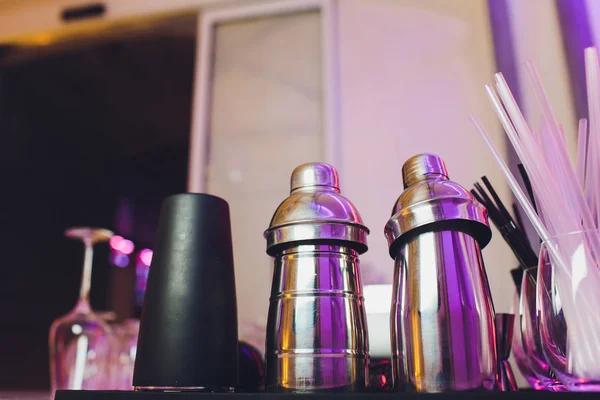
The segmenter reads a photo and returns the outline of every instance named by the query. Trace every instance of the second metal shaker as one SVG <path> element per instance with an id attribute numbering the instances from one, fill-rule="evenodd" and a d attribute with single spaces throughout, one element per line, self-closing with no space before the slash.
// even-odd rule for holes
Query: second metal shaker
<path id="1" fill-rule="evenodd" d="M 395 271 L 391 318 L 391 328 L 394 386 L 397 390 L 415 390 L 421 392 L 461 391 L 494 388 L 496 369 L 494 314 L 489 288 L 480 251 L 491 239 L 486 210 L 467 190 L 450 180 L 443 160 L 434 154 L 421 154 L 408 159 L 402 169 L 405 190 L 394 205 L 391 218 L 384 229 L 391 257 L 395 259 Z"/>
<path id="2" fill-rule="evenodd" d="M 351 202 L 340 194 L 337 171 L 330 165 L 323 163 L 309 163 L 298 167 L 292 172 L 290 196 L 282 202 L 275 213 L 265 234 L 268 254 L 274 257 L 274 272 L 267 327 L 266 356 L 266 390 L 273 392 L 360 391 L 368 385 L 368 340 L 358 256 L 366 251 L 368 230 L 364 225 L 358 212 Z"/>

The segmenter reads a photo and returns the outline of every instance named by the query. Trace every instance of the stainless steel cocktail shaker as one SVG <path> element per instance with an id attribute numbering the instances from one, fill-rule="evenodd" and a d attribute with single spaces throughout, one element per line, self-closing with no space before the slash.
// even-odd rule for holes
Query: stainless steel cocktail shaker
<path id="1" fill-rule="evenodd" d="M 496 357 L 493 307 L 480 251 L 491 239 L 486 210 L 466 189 L 449 180 L 447 170 L 441 158 L 432 154 L 421 154 L 408 159 L 402 169 L 405 190 L 394 205 L 391 218 L 384 229 L 391 257 L 395 259 L 395 271 L 391 318 L 391 330 L 394 385 L 396 389 L 429 392 L 460 390 L 493 389 L 496 371 Z"/>
<path id="2" fill-rule="evenodd" d="M 367 236 L 369 232 L 353 204 L 340 194 L 337 171 L 330 165 L 323 163 L 309 163 L 298 167 L 292 172 L 290 196 L 282 202 L 276 211 L 265 234 L 268 254 L 274 257 L 274 272 L 267 327 L 266 356 L 267 371 L 266 388 L 272 392 L 336 391 L 360 391 L 368 385 L 368 340 L 358 256 L 367 250 Z"/>

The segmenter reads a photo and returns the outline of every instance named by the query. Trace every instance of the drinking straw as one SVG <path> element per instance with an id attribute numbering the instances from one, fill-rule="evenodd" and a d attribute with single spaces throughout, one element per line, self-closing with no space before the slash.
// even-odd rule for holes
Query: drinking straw
<path id="1" fill-rule="evenodd" d="M 539 152 L 539 142 L 529 128 L 525 120 L 517 106 L 507 85 L 503 85 L 503 77 L 500 75 L 496 77 L 498 90 L 503 98 L 502 102 L 490 86 L 486 86 L 486 90 L 511 142 L 520 159 L 524 163 L 532 161 L 528 154 Z M 542 195 L 548 188 L 544 186 L 535 189 L 529 180 L 529 185 L 530 197 L 536 199 L 536 194 Z M 532 173 L 538 175 L 534 165 L 528 165 Z M 543 210 L 538 207 L 537 211 L 541 217 L 544 215 Z M 508 116 L 508 111 L 504 109 L 504 106 L 511 110 L 512 115 Z M 528 134 L 519 137 L 518 131 Z M 546 207 L 551 206 L 546 203 Z"/>
<path id="2" fill-rule="evenodd" d="M 555 182 L 551 179 L 544 179 L 543 173 L 538 170 L 538 167 L 547 172 L 548 168 L 545 164 L 545 160 L 538 155 L 541 151 L 538 143 L 533 140 L 534 135 L 529 128 L 508 87 L 500 74 L 495 74 L 498 81 L 498 88 L 504 99 L 504 105 L 491 86 L 486 85 L 486 91 L 503 126 L 517 154 L 525 166 L 533 184 L 534 196 L 537 200 L 538 196 L 546 201 L 538 203 L 538 211 L 541 217 L 545 215 L 554 215 L 561 205 L 556 205 L 558 188 L 555 188 Z M 554 232 L 553 220 L 548 218 L 550 232 Z M 508 112 L 509 108 L 511 113 L 510 118 Z M 547 234 L 546 238 L 554 235 Z M 516 132 L 520 129 L 521 135 Z M 540 219 L 540 224 L 544 225 Z M 560 212 L 564 213 L 565 209 Z M 544 231 L 548 232 L 545 227 Z"/>
<path id="3" fill-rule="evenodd" d="M 526 236 L 525 228 L 519 211 L 516 203 L 513 202 L 512 205 L 513 214 L 515 215 L 515 220 L 519 229 L 522 231 L 525 236 Z M 534 206 L 533 204 L 532 202 L 532 206 Z"/>
<path id="4" fill-rule="evenodd" d="M 530 60 L 527 64 L 527 69 L 536 94 L 549 123 L 551 140 L 555 154 L 560 161 L 559 167 L 564 174 L 561 182 L 566 186 L 562 192 L 566 199 L 567 206 L 572 206 L 578 209 L 576 214 L 578 219 L 581 218 L 584 230 L 593 230 L 597 228 L 596 222 L 592 216 L 590 210 L 582 192 L 577 184 L 577 178 L 571 162 L 567 152 L 566 146 L 558 144 L 556 139 L 559 134 L 555 116 L 553 112 L 537 71 L 533 63 Z M 568 221 L 563 220 L 562 223 L 568 223 Z"/>
<path id="5" fill-rule="evenodd" d="M 493 205 L 493 203 L 491 199 L 487 194 L 483 188 L 479 183 L 474 183 L 474 186 L 483 200 L 483 204 Z M 498 218 L 503 219 L 504 219 L 504 217 L 499 210 L 495 207 L 493 207 L 493 210 L 498 213 Z"/>
<path id="6" fill-rule="evenodd" d="M 578 180 L 582 190 L 585 190 L 586 161 L 588 138 L 587 123 L 587 119 L 580 119 L 578 126 L 578 135 L 576 163 L 577 163 L 576 172 L 577 172 Z"/>
<path id="7" fill-rule="evenodd" d="M 476 198 L 485 206 L 492 221 L 518 260 L 521 267 L 525 268 L 537 265 L 537 257 L 530 244 L 524 232 L 517 225 L 497 194 L 490 181 L 484 176 L 482 179 L 495 201 L 492 201 L 483 188 L 477 183 L 473 184 L 477 189 L 471 191 Z"/>
<path id="8" fill-rule="evenodd" d="M 588 106 L 589 122 L 587 126 L 587 135 L 582 136 L 587 139 L 587 148 L 585 152 L 585 160 L 578 160 L 578 165 L 584 163 L 584 185 L 583 183 L 584 196 L 590 207 L 597 228 L 600 227 L 600 200 L 598 197 L 597 191 L 600 186 L 600 172 L 598 169 L 600 165 L 600 101 L 600 66 L 598 60 L 598 54 L 596 48 L 586 48 L 584 52 L 585 59 L 586 79 L 586 85 L 588 100 Z M 596 256 L 600 257 L 600 253 L 596 252 Z"/>
<path id="9" fill-rule="evenodd" d="M 512 217 L 502 202 L 497 193 L 494 189 L 489 180 L 485 175 L 481 179 L 492 197 L 498 208 L 503 217 L 507 220 L 507 222 L 511 223 L 516 226 Z"/>
<path id="10" fill-rule="evenodd" d="M 586 158 L 584 189 L 585 197 L 596 220 L 598 220 L 597 209 L 596 203 L 597 199 L 595 187 L 597 170 L 595 169 L 597 164 L 597 155 L 595 149 L 595 137 L 589 134 L 589 129 L 588 131 L 588 143 L 585 160 Z"/>
<path id="11" fill-rule="evenodd" d="M 600 254 L 600 236 L 593 229 L 597 228 L 600 216 L 600 204 L 595 193 L 584 193 L 582 188 L 600 187 L 600 173 L 598 169 L 600 161 L 600 132 L 594 122 L 600 114 L 600 107 L 596 106 L 596 113 L 590 110 L 590 126 L 586 154 L 593 156 L 576 162 L 585 166 L 583 175 L 577 173 L 567 151 L 564 129 L 557 122 L 535 67 L 532 63 L 528 63 L 528 73 L 542 112 L 541 126 L 538 132 L 531 130 L 501 73 L 495 75 L 496 92 L 487 84 L 486 91 L 510 141 L 523 164 L 520 170 L 530 177 L 528 191 L 533 202 L 537 202 L 537 212 L 524 194 L 481 124 L 475 116 L 471 119 L 496 160 L 511 188 L 550 254 L 557 274 L 557 283 L 561 298 L 564 316 L 569 327 L 569 353 L 574 362 L 574 368 L 582 376 L 591 375 L 598 378 L 599 372 L 594 359 L 598 354 L 598 343 L 595 332 L 600 331 L 600 321 L 591 304 L 598 306 L 600 302 L 597 291 L 600 281 L 600 272 L 595 262 Z M 594 78 L 588 80 L 588 86 L 593 83 L 594 89 L 587 92 L 596 91 L 595 102 L 590 102 L 590 108 L 600 102 L 600 73 L 596 52 L 588 56 L 586 66 L 593 65 L 593 71 L 587 73 Z M 564 238 L 555 242 L 548 242 L 551 236 L 577 231 L 583 229 L 591 232 L 578 236 Z"/>
<path id="12" fill-rule="evenodd" d="M 475 183 L 476 190 L 471 190 L 472 195 L 476 198 L 477 201 L 484 205 L 488 212 L 488 216 L 494 223 L 498 228 L 499 231 L 501 231 L 501 226 L 505 225 L 504 224 L 503 219 L 501 215 L 497 209 L 491 202 L 491 201 L 485 192 L 483 192 L 481 186 Z"/>
<path id="13" fill-rule="evenodd" d="M 532 179 L 535 196 L 538 200 L 538 212 L 541 218 L 547 226 L 552 236 L 562 233 L 581 230 L 582 223 L 586 228 L 594 224 L 586 204 L 577 197 L 578 184 L 565 188 L 565 182 L 569 184 L 569 171 L 573 176 L 572 166 L 565 150 L 563 141 L 555 135 L 558 129 L 555 123 L 553 132 L 554 115 L 547 115 L 550 108 L 548 104 L 542 104 L 545 113 L 539 136 L 539 143 L 537 143 L 501 74 L 496 74 L 497 88 L 508 111 L 516 129 L 505 129 L 516 151 Z M 488 94 L 492 100 L 497 111 L 502 109 L 499 101 L 495 99 L 492 92 L 488 87 Z M 542 103 L 544 98 L 542 89 L 537 88 L 538 97 Z M 598 250 L 600 242 L 592 239 L 590 245 Z M 550 154 L 548 161 L 544 158 L 544 154 Z M 540 81 L 532 79 L 534 85 Z"/>
<path id="14" fill-rule="evenodd" d="M 518 169 L 522 179 L 527 191 L 533 207 L 537 214 L 537 208 L 532 186 L 528 175 L 522 163 L 518 163 Z"/>
<path id="15" fill-rule="evenodd" d="M 485 205 L 485 202 L 478 193 L 477 191 L 472 189 L 470 192 L 475 198 L 478 202 L 484 205 Z M 488 209 L 488 213 L 490 212 Z"/>
<path id="16" fill-rule="evenodd" d="M 501 170 L 508 183 L 511 190 L 523 208 L 525 212 L 539 236 L 545 243 L 550 255 L 562 272 L 566 273 L 568 281 L 573 279 L 563 256 L 554 243 L 549 242 L 549 234 L 546 228 L 534 210 L 527 197 L 522 190 L 498 151 L 491 140 L 489 136 L 476 116 L 471 116 L 471 119 L 480 135 L 489 149 Z M 588 358 L 590 354 L 597 354 L 596 352 L 588 351 L 587 356 L 580 351 L 583 347 L 591 350 L 590 346 L 595 337 L 590 331 L 582 330 L 580 324 L 585 322 L 588 323 L 594 318 L 588 315 L 588 319 L 584 319 L 584 317 L 574 305 L 573 302 L 561 297 L 564 311 L 564 316 L 567 321 L 568 326 L 572 326 L 573 330 L 573 335 L 579 333 L 580 344 L 576 345 L 571 341 L 571 349 L 577 349 L 572 353 L 580 359 Z M 583 313 L 589 312 L 594 309 L 590 307 L 590 303 L 587 298 L 583 298 L 582 301 L 586 307 L 580 311 Z M 505 111 L 503 110 L 496 110 L 503 124 L 506 122 L 505 117 Z M 559 284 L 563 280 L 559 278 Z M 509 129 L 513 129 L 511 124 Z M 588 362 L 584 365 L 590 365 Z"/>
<path id="17" fill-rule="evenodd" d="M 523 208 L 539 236 L 545 241 L 550 238 L 549 234 L 545 227 L 542 223 L 526 196 L 520 187 L 504 161 L 477 117 L 473 115 L 471 119 L 477 130 L 492 154 L 508 183 L 511 190 Z M 500 121 L 504 124 L 504 119 L 510 123 L 503 113 Z"/>
<path id="18" fill-rule="evenodd" d="M 596 223 L 600 227 L 600 201 L 596 192 L 600 186 L 600 171 L 596 170 L 599 166 L 600 138 L 600 75 L 598 63 L 598 54 L 596 48 L 586 48 L 584 52 L 586 76 L 586 85 L 588 105 L 589 123 L 588 131 L 589 139 L 587 156 L 588 165 L 589 183 L 586 181 L 586 198 L 589 203 L 591 208 L 595 211 Z"/>

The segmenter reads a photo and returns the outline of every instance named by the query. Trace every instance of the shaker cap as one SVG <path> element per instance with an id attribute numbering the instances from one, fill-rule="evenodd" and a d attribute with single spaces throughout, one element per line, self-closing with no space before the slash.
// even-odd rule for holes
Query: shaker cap
<path id="1" fill-rule="evenodd" d="M 485 247 L 491 239 L 491 231 L 488 221 L 488 213 L 484 206 L 477 202 L 468 190 L 454 182 L 450 181 L 444 161 L 438 156 L 434 154 L 419 154 L 408 159 L 404 164 L 402 169 L 403 183 L 405 189 L 394 205 L 392 212 L 392 216 L 385 227 L 385 235 L 388 242 L 391 257 L 394 258 L 399 247 L 417 234 L 429 231 L 446 230 L 464 231 L 474 237 L 478 242 L 481 248 Z"/>
<path id="2" fill-rule="evenodd" d="M 279 206 L 273 216 L 269 226 L 264 235 L 267 240 L 267 253 L 272 256 L 284 245 L 292 243 L 298 244 L 319 241 L 324 242 L 339 241 L 363 254 L 367 249 L 367 237 L 369 230 L 364 224 L 355 206 L 340 193 L 338 173 L 334 167 L 325 163 L 314 162 L 301 165 L 294 169 L 291 176 L 290 195 Z"/>

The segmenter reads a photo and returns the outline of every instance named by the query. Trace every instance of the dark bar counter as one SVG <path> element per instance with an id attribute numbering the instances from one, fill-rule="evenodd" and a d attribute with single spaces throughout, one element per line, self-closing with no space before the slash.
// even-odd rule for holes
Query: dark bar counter
<path id="1" fill-rule="evenodd" d="M 183 392 L 163 392 L 89 391 L 57 391 L 55 400 L 260 400 L 290 400 L 294 397 L 300 397 L 310 400 L 325 400 L 334 398 L 338 400 L 379 400 L 392 399 L 415 400 L 459 400 L 467 399 L 506 400 L 539 400 L 544 399 L 567 400 L 575 400 L 600 399 L 600 393 L 577 392 L 554 393 L 543 391 L 524 390 L 516 392 L 458 392 L 436 393 L 411 393 L 403 392 L 346 394 L 342 393 L 302 394 L 248 393 L 237 393 L 233 394 L 217 393 Z"/>

